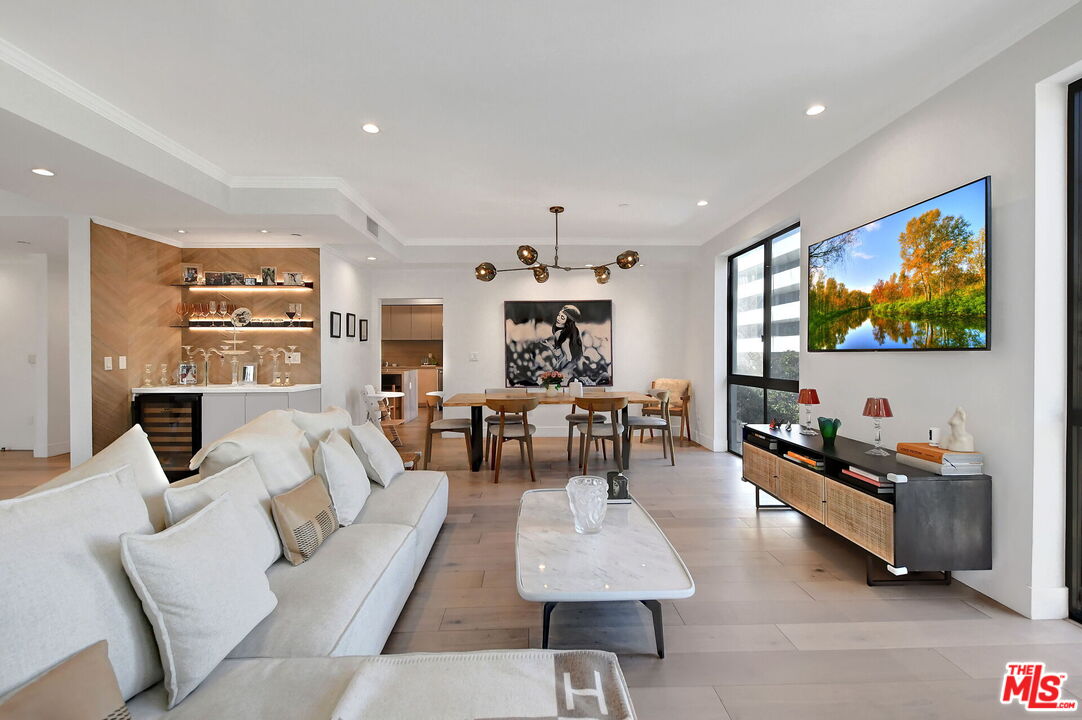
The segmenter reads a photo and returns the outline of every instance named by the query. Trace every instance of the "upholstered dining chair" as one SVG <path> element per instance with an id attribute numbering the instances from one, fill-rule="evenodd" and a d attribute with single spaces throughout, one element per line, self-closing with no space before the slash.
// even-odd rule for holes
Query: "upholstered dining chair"
<path id="1" fill-rule="evenodd" d="M 540 400 L 537 396 L 524 395 L 523 397 L 507 398 L 486 398 L 486 406 L 497 413 L 498 419 L 494 425 L 489 426 L 488 433 L 492 436 L 491 467 L 495 471 L 494 483 L 498 483 L 502 463 L 503 445 L 506 441 L 515 440 L 520 443 L 520 454 L 524 448 L 528 456 L 528 465 L 532 482 L 536 482 L 532 437 L 536 431 L 536 427 L 529 423 L 528 413 L 538 407 Z M 507 416 L 521 415 L 521 421 L 517 423 L 507 423 Z"/>
<path id="2" fill-rule="evenodd" d="M 387 400 L 379 395 L 372 384 L 364 385 L 365 401 L 370 421 L 381 426 L 391 437 L 392 443 L 397 446 L 401 446 L 402 442 L 397 427 L 402 422 L 393 418 L 390 405 Z"/>
<path id="3" fill-rule="evenodd" d="M 653 389 L 648 393 L 656 398 L 660 404 L 660 415 L 646 414 L 635 416 L 631 416 L 626 420 L 632 434 L 636 429 L 640 430 L 640 439 L 643 432 L 647 429 L 651 430 L 651 434 L 656 429 L 662 431 L 663 457 L 670 457 L 672 465 L 675 465 L 675 449 L 673 440 L 670 410 L 670 391 Z"/>
<path id="4" fill-rule="evenodd" d="M 590 445 L 593 440 L 600 440 L 603 448 L 606 441 L 613 442 L 613 455 L 618 467 L 622 469 L 622 433 L 624 429 L 618 418 L 618 412 L 624 409 L 628 403 L 627 398 L 623 396 L 607 396 L 603 394 L 585 395 L 575 400 L 575 407 L 582 409 L 587 417 L 586 422 L 580 422 L 576 427 L 580 435 L 580 463 L 583 475 L 588 474 Z M 610 423 L 600 424 L 599 433 L 595 435 L 594 428 L 598 425 L 593 418 L 597 413 L 608 413 Z"/>
<path id="5" fill-rule="evenodd" d="M 670 394 L 670 416 L 679 416 L 681 421 L 680 433 L 682 437 L 686 435 L 688 442 L 692 441 L 690 417 L 691 387 L 691 381 L 684 379 L 662 378 L 654 380 L 651 384 L 651 390 L 668 390 Z M 661 411 L 660 403 L 651 403 L 643 406 L 642 415 L 661 416 Z M 644 439 L 645 431 L 649 429 L 653 438 L 653 428 L 641 428 L 640 433 L 640 444 Z"/>
<path id="6" fill-rule="evenodd" d="M 439 391 L 427 392 L 425 398 L 427 409 L 427 422 L 423 463 L 423 469 L 428 469 L 432 451 L 432 440 L 434 435 L 446 432 L 457 432 L 464 433 L 468 459 L 472 450 L 471 439 L 471 421 L 467 418 L 448 418 L 434 419 L 434 415 L 438 405 L 443 397 L 443 393 Z"/>

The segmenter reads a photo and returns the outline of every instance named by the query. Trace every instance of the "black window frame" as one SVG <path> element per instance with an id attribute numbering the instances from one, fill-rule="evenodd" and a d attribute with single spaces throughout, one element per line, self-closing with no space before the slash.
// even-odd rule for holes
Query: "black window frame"
<path id="1" fill-rule="evenodd" d="M 1068 85 L 1067 110 L 1067 254 L 1067 400 L 1066 517 L 1065 577 L 1069 593 L 1069 614 L 1072 619 L 1082 622 L 1082 473 L 1082 372 L 1076 368 L 1082 360 L 1082 300 L 1082 79 Z"/>
<path id="2" fill-rule="evenodd" d="M 726 440 L 729 452 L 738 455 L 742 454 L 728 441 L 732 422 L 732 385 L 739 385 L 763 389 L 763 415 L 765 419 L 768 405 L 768 390 L 798 393 L 799 389 L 799 360 L 796 380 L 772 378 L 770 373 L 772 332 L 771 301 L 773 294 L 772 274 L 773 260 L 772 253 L 773 241 L 800 228 L 800 221 L 791 225 L 756 242 L 728 257 L 727 318 L 727 328 L 726 425 Z M 738 258 L 760 247 L 764 248 L 763 313 L 763 371 L 761 377 L 734 373 L 735 344 L 734 340 L 735 322 L 734 314 L 736 286 L 735 263 Z M 804 322 L 804 305 L 802 301 L 800 323 Z M 800 251 L 802 260 L 804 250 Z"/>

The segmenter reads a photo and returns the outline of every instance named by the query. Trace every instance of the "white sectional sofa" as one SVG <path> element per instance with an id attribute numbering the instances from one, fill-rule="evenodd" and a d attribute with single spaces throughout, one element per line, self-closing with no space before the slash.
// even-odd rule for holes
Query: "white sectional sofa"
<path id="1" fill-rule="evenodd" d="M 615 713 L 604 717 L 631 717 L 631 707 L 615 655 L 594 652 L 522 651 L 379 657 L 448 513 L 448 478 L 444 472 L 406 471 L 387 487 L 376 485 L 353 523 L 337 529 L 306 563 L 294 566 L 281 557 L 265 572 L 277 604 L 190 695 L 169 711 L 160 666 L 146 646 L 150 630 L 137 594 L 117 584 L 119 534 L 138 526 L 149 532 L 163 529 L 162 496 L 168 484 L 142 430 L 137 426 L 88 462 L 25 496 L 0 503 L 0 543 L 6 512 L 30 529 L 36 502 L 60 523 L 65 516 L 77 519 L 84 508 L 64 506 L 70 487 L 104 472 L 143 497 L 148 515 L 123 521 L 127 527 L 103 535 L 100 519 L 86 518 L 93 541 L 73 531 L 50 536 L 46 557 L 0 545 L 0 563 L 6 577 L 0 585 L 0 630 L 5 638 L 0 655 L 0 698 L 105 634 L 122 690 L 134 718 L 243 718 L 416 717 L 460 717 L 555 716 L 570 709 L 555 707 L 561 683 L 579 682 L 559 669 L 571 661 L 595 668 Z M 349 415 L 333 410 L 321 415 L 263 417 L 203 449 L 192 464 L 213 468 L 235 456 L 252 456 L 272 494 L 282 491 L 283 477 L 266 477 L 289 469 L 273 453 L 296 440 L 299 427 L 314 444 L 313 432 L 348 432 Z M 101 593 L 94 584 L 107 575 L 113 578 L 105 608 L 99 596 L 80 605 L 80 593 Z M 37 593 L 44 577 L 49 577 L 48 594 Z M 199 482 L 203 473 L 179 484 Z M 54 592 L 64 586 L 66 597 Z"/>

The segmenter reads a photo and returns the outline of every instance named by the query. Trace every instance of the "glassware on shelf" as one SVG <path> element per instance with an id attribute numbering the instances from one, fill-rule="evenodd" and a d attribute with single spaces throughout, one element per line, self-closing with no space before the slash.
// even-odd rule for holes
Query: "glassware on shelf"
<path id="1" fill-rule="evenodd" d="M 172 384 L 169 377 L 169 367 L 168 363 L 160 363 L 160 377 L 159 382 L 160 386 L 164 387 L 168 386 Z"/>
<path id="2" fill-rule="evenodd" d="M 291 327 L 295 318 L 297 314 L 296 305 L 295 303 L 289 303 L 287 306 L 286 315 L 290 322 Z"/>
<path id="3" fill-rule="evenodd" d="M 295 353 L 297 346 L 295 345 L 287 345 L 288 353 L 286 356 L 286 368 L 282 384 L 288 386 L 292 386 L 293 382 L 291 376 L 291 370 L 290 365 L 296 364 L 291 361 L 291 356 Z"/>
<path id="4" fill-rule="evenodd" d="M 209 319 L 214 319 L 217 314 L 217 301 L 209 301 L 207 311 L 206 317 Z"/>
<path id="5" fill-rule="evenodd" d="M 153 378 L 153 364 L 145 364 L 144 373 L 142 387 L 154 387 Z"/>
<path id="6" fill-rule="evenodd" d="M 582 534 L 594 534 L 601 531 L 607 508 L 608 488 L 606 479 L 596 476 L 573 476 L 567 483 L 566 490 L 576 532 Z"/>
<path id="7" fill-rule="evenodd" d="M 254 379 L 254 384 L 258 384 L 259 380 L 258 375 L 263 362 L 264 348 L 265 346 L 261 344 L 253 344 L 251 349 L 256 353 L 257 357 L 256 377 Z"/>
<path id="8" fill-rule="evenodd" d="M 302 317 L 302 303 L 293 303 L 295 315 L 294 321 L 300 321 Z"/>

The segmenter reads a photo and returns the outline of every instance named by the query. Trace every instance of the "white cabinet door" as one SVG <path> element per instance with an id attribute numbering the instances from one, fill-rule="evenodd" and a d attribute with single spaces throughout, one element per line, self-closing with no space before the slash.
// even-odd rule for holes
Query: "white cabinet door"
<path id="1" fill-rule="evenodd" d="M 321 390 L 318 388 L 299 392 L 288 393 L 289 402 L 289 408 L 307 412 L 318 413 L 323 410 L 321 402 Z"/>
<path id="2" fill-rule="evenodd" d="M 204 446 L 246 423 L 245 400 L 245 395 L 239 394 L 202 394 L 201 431 L 201 441 Z"/>
<path id="3" fill-rule="evenodd" d="M 277 392 L 269 392 L 265 393 L 248 393 L 244 395 L 245 413 L 245 422 L 248 422 L 271 410 L 280 409 L 287 409 L 289 406 L 287 393 Z"/>

